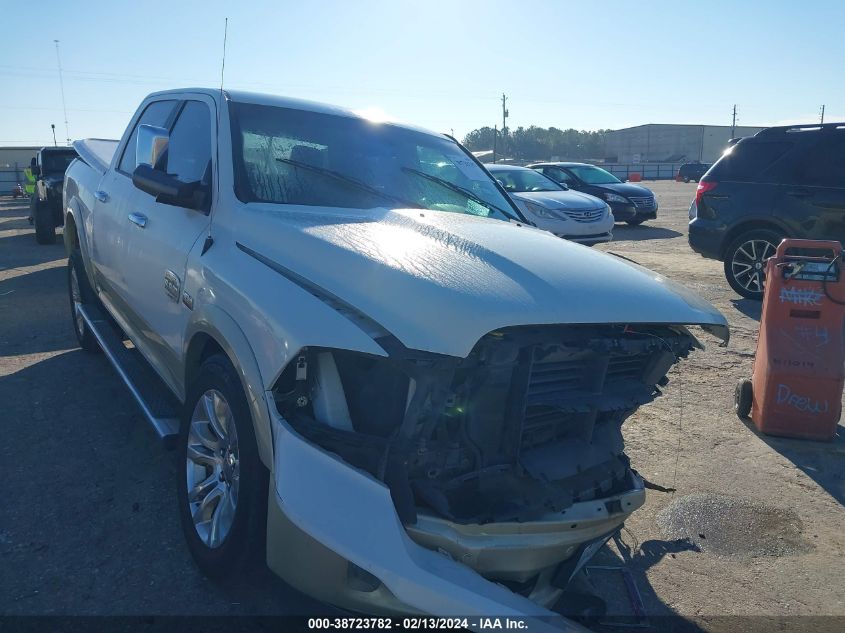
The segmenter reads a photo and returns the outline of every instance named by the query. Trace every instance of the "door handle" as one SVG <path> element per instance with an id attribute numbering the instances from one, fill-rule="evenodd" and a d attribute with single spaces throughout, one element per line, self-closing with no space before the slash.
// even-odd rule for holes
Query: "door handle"
<path id="1" fill-rule="evenodd" d="M 94 191 L 94 196 L 98 202 L 104 203 L 109 200 L 109 196 L 107 192 L 100 190 Z"/>
<path id="2" fill-rule="evenodd" d="M 147 217 L 144 215 L 139 213 L 133 212 L 128 215 L 129 221 L 135 224 L 141 228 L 145 228 L 147 221 Z"/>
<path id="3" fill-rule="evenodd" d="M 797 198 L 807 198 L 813 196 L 812 192 L 808 189 L 804 188 L 799 188 L 795 189 L 787 190 L 787 195 Z"/>

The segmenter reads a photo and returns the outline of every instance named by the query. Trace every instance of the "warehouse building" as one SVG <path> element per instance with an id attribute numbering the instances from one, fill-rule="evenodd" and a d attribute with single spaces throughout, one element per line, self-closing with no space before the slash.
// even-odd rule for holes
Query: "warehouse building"
<path id="1" fill-rule="evenodd" d="M 17 183 L 24 183 L 25 179 L 23 170 L 30 165 L 30 161 L 36 154 L 40 148 L 40 147 L 0 147 L 0 195 L 4 195 L 10 193 Z"/>
<path id="2" fill-rule="evenodd" d="M 648 124 L 611 131 L 606 134 L 605 156 L 607 161 L 621 163 L 636 163 L 655 162 L 680 163 L 696 161 L 712 163 L 722 154 L 732 136 L 732 128 L 728 126 L 661 124 Z M 734 128 L 733 137 L 753 136 L 763 127 L 738 126 Z"/>

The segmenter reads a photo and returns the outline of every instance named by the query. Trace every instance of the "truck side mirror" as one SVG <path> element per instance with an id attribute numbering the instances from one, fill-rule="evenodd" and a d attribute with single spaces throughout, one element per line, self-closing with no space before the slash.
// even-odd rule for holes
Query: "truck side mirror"
<path id="1" fill-rule="evenodd" d="M 132 182 L 135 187 L 155 197 L 156 201 L 160 203 L 207 212 L 210 199 L 209 188 L 199 181 L 186 183 L 181 181 L 176 177 L 143 162 L 137 166 L 132 175 Z"/>
<path id="2" fill-rule="evenodd" d="M 138 127 L 138 131 L 136 141 L 136 165 L 148 165 L 154 169 L 166 172 L 167 168 L 166 161 L 168 145 L 169 145 L 169 134 L 167 129 L 160 127 L 143 124 Z"/>

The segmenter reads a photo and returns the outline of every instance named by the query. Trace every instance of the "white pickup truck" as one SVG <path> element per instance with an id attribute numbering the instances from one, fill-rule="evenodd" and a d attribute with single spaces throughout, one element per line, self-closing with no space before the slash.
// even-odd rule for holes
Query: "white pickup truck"
<path id="1" fill-rule="evenodd" d="M 330 603 L 362 612 L 547 616 L 572 576 L 644 500 L 644 487 L 624 452 L 621 424 L 636 408 L 658 396 L 671 366 L 699 344 L 685 326 L 698 325 L 726 341 L 729 332 L 723 315 L 693 293 L 641 267 L 527 226 L 501 186 L 453 138 L 405 126 L 373 122 L 338 108 L 262 95 L 192 89 L 155 93 L 144 99 L 120 142 L 89 140 L 75 144 L 80 156 L 67 171 L 64 190 L 65 232 L 73 322 L 82 348 L 105 351 L 158 434 L 174 441 L 180 462 L 179 507 L 188 547 L 202 570 L 213 578 L 229 577 L 249 564 L 264 563 L 293 586 Z"/>

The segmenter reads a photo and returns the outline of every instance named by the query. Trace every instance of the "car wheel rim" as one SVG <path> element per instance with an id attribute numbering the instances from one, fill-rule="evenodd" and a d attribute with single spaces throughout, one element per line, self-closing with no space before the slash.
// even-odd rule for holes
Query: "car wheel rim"
<path id="1" fill-rule="evenodd" d="M 71 265 L 70 283 L 72 307 L 75 327 L 80 337 L 84 332 L 84 321 L 81 310 L 82 304 L 82 300 L 79 282 L 76 267 Z"/>
<path id="2" fill-rule="evenodd" d="M 762 294 L 764 286 L 765 264 L 768 259 L 775 254 L 776 246 L 767 240 L 757 239 L 752 239 L 741 244 L 734 253 L 731 263 L 732 274 L 738 285 L 750 292 Z"/>
<path id="3" fill-rule="evenodd" d="M 231 410 L 223 394 L 216 390 L 208 390 L 199 399 L 192 414 L 187 441 L 186 473 L 187 499 L 190 514 L 197 534 L 208 548 L 217 548 L 223 543 L 231 530 L 237 506 L 239 485 L 239 454 L 236 428 Z"/>

